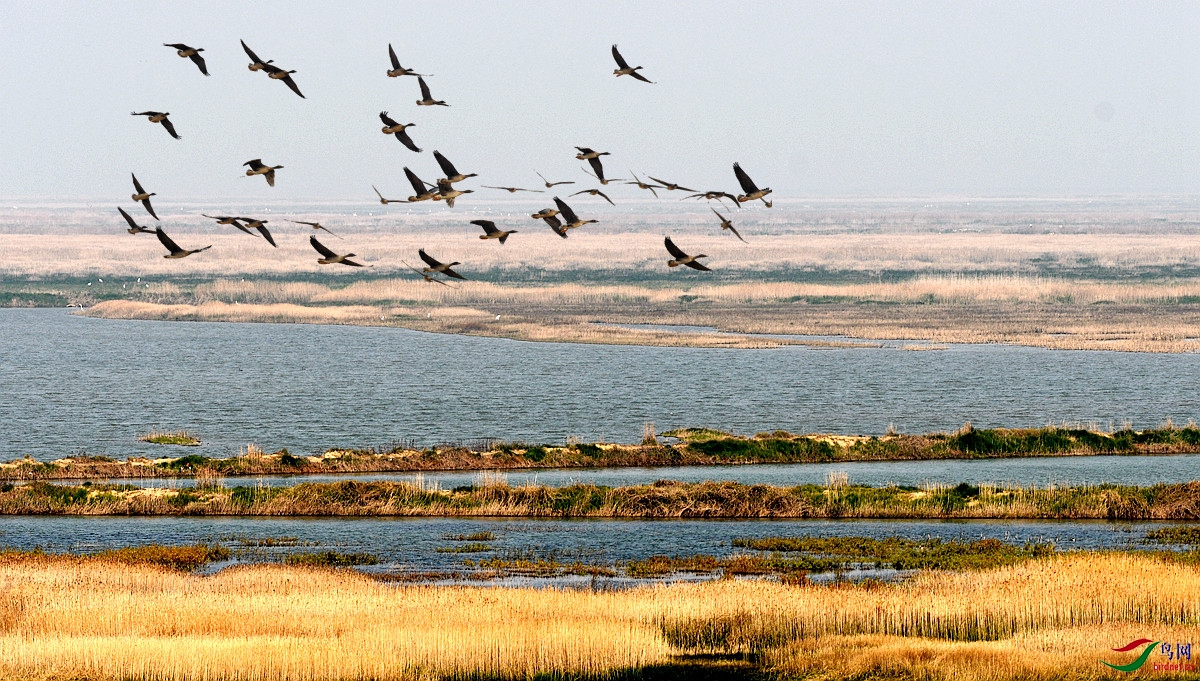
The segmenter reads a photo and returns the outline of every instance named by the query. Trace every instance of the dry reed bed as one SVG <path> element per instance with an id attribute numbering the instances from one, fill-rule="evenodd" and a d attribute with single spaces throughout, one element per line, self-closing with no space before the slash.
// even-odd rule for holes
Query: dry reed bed
<path id="1" fill-rule="evenodd" d="M 677 653 L 757 651 L 766 670 L 831 678 L 916 677 L 933 679 L 1110 678 L 1098 660 L 1116 658 L 1108 649 L 1145 635 L 1155 640 L 1190 641 L 1200 621 L 1200 570 L 1148 556 L 1076 554 L 965 574 L 929 572 L 897 585 L 790 586 L 764 581 L 723 581 L 604 592 L 383 585 L 357 573 L 270 566 L 234 569 L 203 577 L 157 568 L 31 556 L 0 562 L 0 677 L 35 679 L 312 679 L 527 678 L 544 673 L 634 677 L 637 669 L 681 663 Z"/>
<path id="2" fill-rule="evenodd" d="M 0 515 L 172 515 L 361 517 L 370 516 L 478 517 L 755 518 L 1056 519 L 1200 520 L 1200 481 L 1140 487 L 1111 485 L 1035 488 L 958 485 L 913 488 L 807 485 L 789 488 L 728 482 L 679 483 L 665 481 L 649 485 L 608 488 L 591 485 L 511 487 L 503 482 L 450 491 L 410 482 L 303 483 L 292 487 L 254 487 L 177 489 L 55 485 L 41 482 L 7 486 L 0 494 Z"/>

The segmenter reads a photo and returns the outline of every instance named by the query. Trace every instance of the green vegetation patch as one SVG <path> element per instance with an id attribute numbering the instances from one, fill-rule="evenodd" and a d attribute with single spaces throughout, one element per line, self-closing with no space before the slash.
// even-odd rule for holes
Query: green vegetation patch
<path id="1" fill-rule="evenodd" d="M 187 446 L 197 446 L 201 444 L 200 440 L 188 431 L 162 432 L 154 431 L 140 437 L 139 440 L 155 444 Z"/>
<path id="2" fill-rule="evenodd" d="M 439 547 L 435 548 L 435 552 L 440 553 L 476 553 L 492 551 L 492 547 L 485 543 L 472 542 L 454 546 L 444 547 Z"/>
<path id="3" fill-rule="evenodd" d="M 374 565 L 379 563 L 378 557 L 373 554 L 362 552 L 341 553 L 329 550 L 317 552 L 303 552 L 290 554 L 284 560 L 285 564 L 297 566 L 332 567 L 348 567 L 362 565 Z"/>
<path id="4" fill-rule="evenodd" d="M 737 538 L 732 546 L 779 553 L 800 553 L 827 559 L 835 559 L 841 568 L 857 565 L 870 565 L 877 568 L 888 568 L 900 570 L 927 569 L 955 570 L 982 569 L 1012 564 L 1054 554 L 1056 548 L 1051 544 L 1028 544 L 1018 546 L 992 539 L 969 542 L 945 541 L 938 539 L 913 540 L 897 538 L 876 539 L 865 537 L 770 537 L 766 538 Z"/>
<path id="5" fill-rule="evenodd" d="M 1178 526 L 1165 528 L 1148 532 L 1145 539 L 1148 543 L 1200 546 L 1200 526 L 1189 525 L 1185 526 Z"/>

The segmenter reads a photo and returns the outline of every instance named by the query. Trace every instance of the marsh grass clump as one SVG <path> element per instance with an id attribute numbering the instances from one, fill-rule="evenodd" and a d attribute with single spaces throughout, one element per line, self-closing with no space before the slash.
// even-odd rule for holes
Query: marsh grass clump
<path id="1" fill-rule="evenodd" d="M 130 566 L 155 566 L 183 572 L 190 572 L 209 563 L 225 560 L 230 557 L 230 551 L 223 546 L 202 544 L 175 546 L 155 544 L 109 549 L 94 553 L 75 553 L 49 554 L 37 548 L 31 551 L 7 550 L 0 551 L 0 563 L 18 562 L 30 558 L 47 558 L 80 562 L 111 563 Z"/>
<path id="2" fill-rule="evenodd" d="M 435 552 L 440 553 L 478 553 L 492 551 L 492 547 L 485 543 L 473 542 L 452 546 L 435 548 Z"/>
<path id="3" fill-rule="evenodd" d="M 201 455 L 192 454 L 158 464 L 159 467 L 174 471 L 184 471 L 193 472 L 199 469 L 210 466 L 211 460 Z"/>
<path id="4" fill-rule="evenodd" d="M 731 545 L 758 551 L 781 553 L 799 553 L 832 560 L 837 569 L 866 565 L 899 570 L 929 569 L 950 570 L 976 570 L 1014 564 L 1028 560 L 1052 556 L 1057 552 L 1053 544 L 1028 544 L 1018 546 L 992 539 L 969 542 L 947 541 L 936 539 L 911 540 L 892 537 L 881 540 L 867 537 L 849 536 L 845 537 L 794 537 L 736 538 Z"/>
<path id="5" fill-rule="evenodd" d="M 483 542 L 490 541 L 495 539 L 495 534 L 490 531 L 479 531 L 468 534 L 445 534 L 441 535 L 441 539 L 450 541 L 471 542 Z"/>
<path id="6" fill-rule="evenodd" d="M 1149 543 L 1200 546 L 1200 526 L 1189 525 L 1169 527 L 1151 531 L 1146 534 L 1145 540 Z"/>
<path id="7" fill-rule="evenodd" d="M 378 564 L 378 557 L 373 554 L 362 552 L 356 552 L 342 553 L 331 550 L 315 552 L 302 552 L 290 554 L 283 559 L 285 564 L 293 566 L 322 567 L 332 567 L 336 568 Z"/>
<path id="8" fill-rule="evenodd" d="M 155 430 L 147 434 L 140 436 L 138 440 L 155 444 L 189 446 L 198 446 L 202 442 L 189 431 L 178 431 L 164 432 Z"/>

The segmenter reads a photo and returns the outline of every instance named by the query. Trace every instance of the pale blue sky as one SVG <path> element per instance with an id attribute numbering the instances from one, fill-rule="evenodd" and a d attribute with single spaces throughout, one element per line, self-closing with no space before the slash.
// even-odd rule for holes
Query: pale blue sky
<path id="1" fill-rule="evenodd" d="M 6 1 L 0 9 L 0 198 L 120 199 L 129 193 L 130 170 L 165 201 L 215 199 L 372 199 L 371 183 L 400 198 L 410 193 L 400 168 L 406 165 L 430 181 L 438 175 L 431 151 L 438 148 L 479 183 L 536 187 L 535 169 L 554 177 L 587 181 L 573 156 L 575 144 L 609 151 L 608 174 L 646 173 L 701 189 L 737 189 L 730 167 L 735 160 L 783 197 L 873 196 L 1163 194 L 1200 194 L 1200 3 L 895 2 L 879 3 L 439 3 L 363 2 L 341 11 L 329 3 L 71 3 Z M 385 77 L 389 41 L 405 65 L 430 74 L 432 93 L 452 107 L 418 108 L 416 79 Z M 292 70 L 306 100 L 247 68 L 239 37 L 263 57 Z M 380 109 L 418 125 L 410 133 L 426 153 L 414 154 L 380 132 Z M 242 178 L 242 162 L 257 157 L 285 167 L 274 190 L 258 178 Z M 614 77 L 609 47 L 613 43 L 657 85 Z M 163 44 L 178 41 L 205 48 L 210 79 Z M 149 109 L 170 111 L 182 141 L 129 112 Z"/>

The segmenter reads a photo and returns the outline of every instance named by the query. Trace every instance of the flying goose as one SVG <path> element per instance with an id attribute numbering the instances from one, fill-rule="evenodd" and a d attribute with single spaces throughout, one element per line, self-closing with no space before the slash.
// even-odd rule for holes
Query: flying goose
<path id="1" fill-rule="evenodd" d="M 257 237 L 260 235 L 250 231 L 242 222 L 243 218 L 228 216 L 213 216 L 205 214 L 201 214 L 205 217 L 216 220 L 217 224 L 234 226 L 249 235 Z"/>
<path id="2" fill-rule="evenodd" d="M 485 233 L 478 238 L 483 239 L 497 239 L 502 246 L 509 235 L 517 233 L 517 230 L 513 230 L 503 231 L 498 229 L 493 221 L 480 219 L 470 221 L 470 223 L 482 227 Z"/>
<path id="3" fill-rule="evenodd" d="M 412 151 L 420 153 L 422 150 L 418 148 L 405 131 L 407 127 L 415 127 L 414 123 L 406 124 L 400 124 L 393 119 L 389 117 L 387 111 L 382 111 L 379 116 L 384 125 L 381 131 L 385 134 L 394 134 L 397 139 L 405 146 Z"/>
<path id="4" fill-rule="evenodd" d="M 701 253 L 695 256 L 689 256 L 676 246 L 668 236 L 664 241 L 667 250 L 674 258 L 668 261 L 668 267 L 675 267 L 681 265 L 685 265 L 691 268 L 702 271 L 711 271 L 711 269 L 696 261 L 699 258 L 709 257 Z"/>
<path id="5" fill-rule="evenodd" d="M 290 75 L 297 72 L 294 70 L 284 70 L 273 65 L 269 64 L 264 64 L 262 68 L 267 72 L 269 78 L 282 81 L 296 94 L 302 98 L 305 98 Z"/>
<path id="6" fill-rule="evenodd" d="M 557 216 L 557 210 L 551 215 L 544 215 L 541 219 L 559 236 L 564 239 L 568 238 L 567 231 L 563 228 L 563 224 Z"/>
<path id="7" fill-rule="evenodd" d="M 324 256 L 316 262 L 320 264 L 342 264 L 355 267 L 363 267 L 363 265 L 354 261 L 348 260 L 357 254 L 351 253 L 343 255 L 338 255 L 318 241 L 315 236 L 310 236 L 310 243 L 317 252 Z"/>
<path id="8" fill-rule="evenodd" d="M 280 165 L 276 166 L 269 166 L 262 163 L 260 159 L 253 159 L 242 164 L 250 168 L 244 172 L 246 176 L 261 175 L 265 178 L 269 186 L 275 187 L 275 170 L 284 168 Z"/>
<path id="9" fill-rule="evenodd" d="M 210 249 L 211 245 L 199 249 L 191 250 L 186 250 L 181 248 L 172 240 L 167 235 L 161 228 L 156 228 L 155 232 L 159 240 L 168 249 L 169 254 L 162 257 L 172 259 L 181 258 Z"/>
<path id="10" fill-rule="evenodd" d="M 734 202 L 735 207 L 740 207 L 736 197 L 726 192 L 716 191 L 708 191 L 706 192 L 699 192 L 685 197 L 681 200 L 692 198 L 702 198 L 706 200 L 717 200 L 721 203 L 725 197 Z"/>
<path id="11" fill-rule="evenodd" d="M 144 226 L 138 225 L 130 215 L 122 208 L 118 207 L 118 210 L 129 225 L 128 232 L 135 235 L 141 233 L 154 233 L 154 231 Z"/>
<path id="12" fill-rule="evenodd" d="M 185 44 L 162 44 L 165 46 L 175 48 L 179 57 L 184 58 L 190 58 L 196 65 L 204 76 L 209 76 L 204 58 L 198 53 L 205 50 L 202 48 L 193 48 Z"/>
<path id="13" fill-rule="evenodd" d="M 589 148 L 575 147 L 581 152 L 576 155 L 577 160 L 587 160 L 591 166 L 594 172 L 594 176 L 603 184 L 607 184 L 608 180 L 604 179 L 604 171 L 601 161 L 599 157 L 603 155 L 611 155 L 610 152 L 597 152 Z"/>
<path id="14" fill-rule="evenodd" d="M 603 198 L 611 204 L 616 206 L 608 196 L 598 189 L 586 189 L 575 193 L 571 194 L 571 196 L 576 196 L 582 194 L 589 194 L 593 196 L 599 196 Z"/>
<path id="15" fill-rule="evenodd" d="M 630 172 L 634 179 L 634 181 L 626 181 L 625 184 L 632 184 L 637 186 L 641 189 L 649 189 L 655 197 L 658 198 L 657 192 L 654 190 L 657 188 L 663 188 L 656 185 L 654 185 L 642 182 L 631 170 Z"/>
<path id="16" fill-rule="evenodd" d="M 341 237 L 333 233 L 325 227 L 318 222 L 307 222 L 303 221 L 287 220 L 295 224 L 300 224 L 308 226 L 316 230 L 323 230 L 340 239 Z"/>
<path id="17" fill-rule="evenodd" d="M 731 220 L 722 215 L 713 208 L 709 207 L 720 220 L 720 225 L 722 229 L 731 231 L 734 235 L 745 243 L 745 239 L 741 237 L 740 233 L 734 228 Z"/>
<path id="18" fill-rule="evenodd" d="M 248 69 L 253 72 L 261 70 L 265 68 L 274 61 L 272 60 L 263 61 L 247 46 L 244 40 L 240 40 L 243 49 L 251 60 L 251 64 L 248 65 Z"/>
<path id="19" fill-rule="evenodd" d="M 574 181 L 564 181 L 552 182 L 548 180 L 539 172 L 535 171 L 536 174 L 542 179 L 545 184 L 545 187 L 548 189 L 552 188 L 557 185 L 574 184 Z"/>
<path id="20" fill-rule="evenodd" d="M 423 278 L 425 282 L 441 284 L 450 287 L 450 284 L 434 277 L 426 272 L 409 265 L 407 262 L 402 260 L 403 264 Z"/>
<path id="21" fill-rule="evenodd" d="M 419 255 L 423 261 L 430 266 L 422 271 L 426 273 L 440 272 L 450 277 L 465 280 L 465 277 L 452 270 L 451 267 L 462 263 L 458 262 L 453 262 L 446 264 L 442 263 L 430 256 L 422 249 L 419 249 Z"/>
<path id="22" fill-rule="evenodd" d="M 453 208 L 454 204 L 456 198 L 466 193 L 472 193 L 474 190 L 456 190 L 448 179 L 443 178 L 438 181 L 438 191 L 433 198 L 435 200 L 444 200 L 448 207 Z"/>
<path id="23" fill-rule="evenodd" d="M 553 197 L 558 209 L 564 220 L 562 227 L 564 233 L 570 229 L 578 228 L 584 225 L 599 222 L 596 220 L 581 220 L 567 204 L 558 197 Z"/>
<path id="24" fill-rule="evenodd" d="M 162 125 L 173 138 L 178 139 L 182 138 L 177 134 L 171 121 L 167 118 L 170 114 L 168 112 L 144 111 L 146 112 L 131 112 L 131 115 L 138 116 L 147 116 L 150 123 L 161 123 Z"/>
<path id="25" fill-rule="evenodd" d="M 268 229 L 264 225 L 269 221 L 253 218 L 239 217 L 237 220 L 244 221 L 248 229 L 257 229 L 270 245 L 277 248 L 277 245 Z"/>
<path id="26" fill-rule="evenodd" d="M 553 208 L 545 208 L 536 213 L 530 215 L 532 219 L 545 219 L 549 217 L 553 217 L 558 215 L 559 211 Z"/>
<path id="27" fill-rule="evenodd" d="M 619 68 L 613 71 L 615 76 L 619 77 L 623 75 L 629 75 L 641 81 L 653 84 L 653 82 L 636 72 L 644 67 L 640 66 L 631 68 L 619 52 L 616 43 L 612 47 L 612 55 Z"/>
<path id="28" fill-rule="evenodd" d="M 402 200 L 388 199 L 384 198 L 377 188 L 373 185 L 371 186 L 379 198 L 381 204 L 386 205 L 392 202 L 406 202 Z"/>
<path id="29" fill-rule="evenodd" d="M 677 184 L 668 182 L 648 176 L 652 181 L 659 183 L 660 187 L 670 191 L 675 190 L 680 190 L 690 192 L 695 192 L 696 190 L 687 188 Z"/>
<path id="30" fill-rule="evenodd" d="M 449 106 L 445 101 L 435 100 L 432 97 L 428 86 L 421 76 L 418 76 L 418 81 L 422 97 L 422 100 L 417 100 L 416 104 L 419 106 L 431 106 L 436 105 L 445 106 Z"/>
<path id="31" fill-rule="evenodd" d="M 408 197 L 407 202 L 417 202 L 427 200 L 435 200 L 438 195 L 437 191 L 427 187 L 432 187 L 418 178 L 409 168 L 405 167 L 403 169 L 406 175 L 415 191 L 415 195 Z"/>
<path id="32" fill-rule="evenodd" d="M 733 169 L 742 189 L 746 194 L 735 197 L 738 203 L 760 199 L 768 208 L 772 207 L 773 202 L 768 202 L 764 197 L 772 192 L 771 188 L 759 189 L 746 173 L 741 169 L 739 164 L 736 161 L 733 165 Z"/>
<path id="33" fill-rule="evenodd" d="M 147 211 L 154 219 L 159 220 L 150 202 L 149 198 L 157 193 L 147 193 L 140 184 L 136 178 L 136 176 L 131 173 L 133 184 L 135 189 L 135 193 L 131 197 L 133 201 L 141 202 L 144 207 Z"/>
<path id="34" fill-rule="evenodd" d="M 446 157 L 435 150 L 433 154 L 439 165 L 445 174 L 445 179 L 451 183 L 459 182 L 471 177 L 475 177 L 478 175 L 474 173 L 464 175 L 458 172 L 454 166 Z"/>
<path id="35" fill-rule="evenodd" d="M 482 185 L 482 187 L 503 190 L 512 193 L 521 192 L 544 193 L 544 190 L 531 190 L 517 187 L 495 186 Z"/>
<path id="36" fill-rule="evenodd" d="M 390 42 L 388 46 L 388 51 L 392 69 L 387 71 L 387 77 L 413 76 L 432 76 L 432 74 L 419 74 L 414 71 L 405 68 L 401 66 Z"/>

